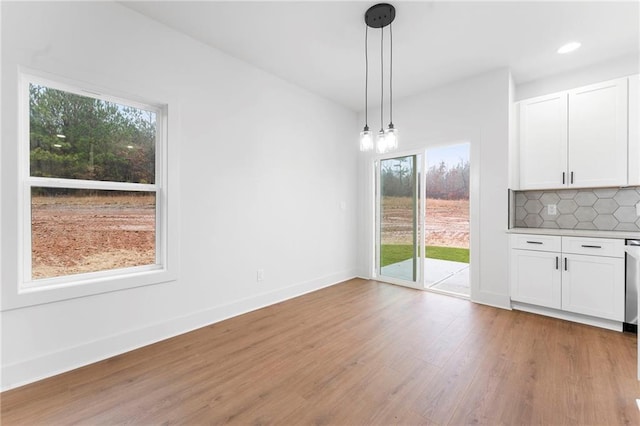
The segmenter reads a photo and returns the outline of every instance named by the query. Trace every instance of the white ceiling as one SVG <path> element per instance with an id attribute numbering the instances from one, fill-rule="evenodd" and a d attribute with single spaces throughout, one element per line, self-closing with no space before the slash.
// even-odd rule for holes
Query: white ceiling
<path id="1" fill-rule="evenodd" d="M 539 1 L 465 2 L 415 2 L 393 1 L 397 16 L 393 23 L 394 95 L 395 99 L 500 67 L 509 67 L 517 84 L 576 69 L 640 51 L 640 3 L 636 1 L 618 2 L 543 2 Z M 357 111 L 363 110 L 364 78 L 364 11 L 376 2 L 302 1 L 295 2 L 125 1 L 124 5 L 205 43 Z M 378 103 L 380 87 L 379 73 L 380 31 L 369 29 L 370 83 L 370 105 Z M 563 43 L 580 40 L 582 48 L 572 54 L 560 55 L 555 52 Z"/>

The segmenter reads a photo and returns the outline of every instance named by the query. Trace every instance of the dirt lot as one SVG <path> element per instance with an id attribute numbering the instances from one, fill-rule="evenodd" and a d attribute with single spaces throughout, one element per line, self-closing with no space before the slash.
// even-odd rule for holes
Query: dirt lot
<path id="1" fill-rule="evenodd" d="M 32 207 L 32 278 L 45 278 L 77 273 L 91 272 L 124 267 L 146 265 L 155 263 L 155 201 L 153 196 L 135 196 L 124 195 L 81 197 L 66 196 L 46 197 L 34 197 Z M 469 229 L 468 200 L 459 201 L 427 199 L 427 245 L 469 248 Z M 383 201 L 385 214 L 383 218 L 383 244 L 410 244 L 412 236 L 410 198 L 386 197 Z"/>
<path id="2" fill-rule="evenodd" d="M 93 196 L 89 197 L 57 196 L 53 197 L 37 196 L 32 199 L 32 278 L 42 278 L 151 264 L 155 264 L 155 201 L 154 196 L 120 195 L 118 196 Z"/>
<path id="3" fill-rule="evenodd" d="M 426 204 L 426 245 L 469 248 L 469 200 L 449 200 L 427 199 Z M 383 244 L 410 244 L 412 239 L 412 218 L 411 199 L 403 197 L 384 197 L 383 202 L 383 224 L 382 240 Z"/>

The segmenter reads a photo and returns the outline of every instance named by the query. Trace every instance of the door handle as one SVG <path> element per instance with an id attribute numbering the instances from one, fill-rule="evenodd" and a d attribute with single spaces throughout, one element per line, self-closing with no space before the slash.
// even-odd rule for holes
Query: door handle
<path id="1" fill-rule="evenodd" d="M 529 244 L 535 244 L 542 245 L 543 243 L 544 242 L 534 241 L 525 241 Z"/>
<path id="2" fill-rule="evenodd" d="M 570 183 L 573 184 L 574 182 L 574 174 L 573 170 L 570 174 Z"/>
<path id="3" fill-rule="evenodd" d="M 564 270 L 567 271 L 568 271 L 568 264 L 566 256 L 564 259 Z"/>
<path id="4" fill-rule="evenodd" d="M 602 247 L 603 246 L 595 245 L 581 245 L 581 247 L 586 248 L 596 248 L 601 249 Z"/>
<path id="5" fill-rule="evenodd" d="M 562 175 L 562 184 L 564 185 L 566 182 L 565 183 L 566 179 L 566 172 L 563 172 Z"/>
<path id="6" fill-rule="evenodd" d="M 555 269 L 558 270 L 559 268 L 559 258 L 557 255 L 555 258 Z"/>

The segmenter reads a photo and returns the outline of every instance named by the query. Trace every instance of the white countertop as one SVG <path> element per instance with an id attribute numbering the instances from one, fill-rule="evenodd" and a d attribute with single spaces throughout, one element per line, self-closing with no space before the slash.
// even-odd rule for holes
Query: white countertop
<path id="1" fill-rule="evenodd" d="M 563 229 L 541 228 L 513 228 L 505 230 L 507 233 L 516 234 L 548 235 L 585 237 L 590 238 L 606 238 L 629 239 L 640 239 L 640 232 L 626 231 L 613 231 L 591 230 L 573 230 Z"/>

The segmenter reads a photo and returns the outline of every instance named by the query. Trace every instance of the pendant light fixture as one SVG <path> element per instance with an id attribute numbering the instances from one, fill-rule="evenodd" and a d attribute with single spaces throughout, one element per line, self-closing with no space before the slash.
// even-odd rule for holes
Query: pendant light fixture
<path id="1" fill-rule="evenodd" d="M 368 58 L 368 24 L 365 27 L 365 125 L 362 132 L 360 132 L 360 150 L 364 152 L 369 151 L 373 149 L 373 136 L 368 126 Z"/>
<path id="2" fill-rule="evenodd" d="M 393 99 L 393 43 L 392 26 L 389 22 L 390 48 L 390 58 L 389 97 L 389 123 L 385 132 L 385 137 L 386 151 L 393 150 L 397 149 L 398 145 L 398 133 L 394 126 L 392 118 L 393 108 L 392 97 Z"/>
<path id="3" fill-rule="evenodd" d="M 376 140 L 376 150 L 380 153 L 384 153 L 398 148 L 398 134 L 392 120 L 392 96 L 393 42 L 391 24 L 395 18 L 395 7 L 386 3 L 380 3 L 369 8 L 365 14 L 364 18 L 366 26 L 365 32 L 365 125 L 363 130 L 360 134 L 360 151 L 369 151 L 373 149 L 373 142 L 372 133 L 369 129 L 368 122 L 368 28 L 380 28 L 381 32 L 380 57 L 381 73 L 380 110 L 381 125 Z M 386 130 L 384 127 L 384 28 L 389 26 L 390 40 L 390 76 L 389 80 L 390 96 L 390 120 Z"/>

